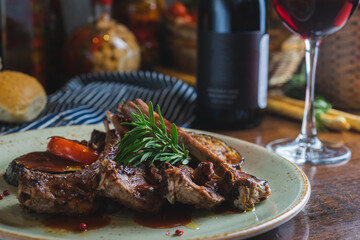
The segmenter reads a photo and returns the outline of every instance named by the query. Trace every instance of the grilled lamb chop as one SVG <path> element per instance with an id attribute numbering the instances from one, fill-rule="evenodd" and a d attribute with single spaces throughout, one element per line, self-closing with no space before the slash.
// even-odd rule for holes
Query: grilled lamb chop
<path id="1" fill-rule="evenodd" d="M 69 173 L 40 172 L 36 169 L 29 169 L 22 167 L 19 173 L 19 186 L 17 196 L 21 206 L 27 210 L 39 213 L 53 213 L 65 215 L 88 215 L 95 212 L 99 207 L 101 201 L 97 190 L 100 179 L 99 167 L 101 162 L 97 161 L 84 169 Z M 116 131 L 108 129 L 106 134 L 97 131 L 93 131 L 89 146 L 99 149 L 105 149 L 101 152 L 100 157 L 113 157 L 116 153 L 115 144 L 120 138 Z"/>
<path id="2" fill-rule="evenodd" d="M 164 202 L 164 199 L 159 196 L 156 184 L 152 184 L 152 181 L 147 178 L 147 170 L 144 165 L 138 166 L 125 166 L 117 164 L 114 160 L 119 149 L 116 143 L 121 139 L 119 137 L 108 143 L 108 153 L 103 154 L 99 157 L 100 165 L 100 180 L 98 188 L 99 195 L 109 198 L 116 202 L 140 212 L 155 213 L 160 209 Z M 117 130 L 116 132 L 117 136 L 122 135 L 128 130 L 119 123 L 125 119 L 115 114 L 114 115 L 107 113 L 108 120 L 112 121 Z M 105 122 L 106 133 L 111 133 L 107 122 Z"/>
<path id="3" fill-rule="evenodd" d="M 21 169 L 26 168 L 30 170 L 45 172 L 53 174 L 58 174 L 74 172 L 83 168 L 83 164 L 74 162 L 57 156 L 49 152 L 33 152 L 21 156 L 13 160 L 8 166 L 4 175 L 4 178 L 6 182 L 14 186 L 18 186 L 19 176 Z M 105 133 L 96 130 L 92 130 L 91 137 L 89 142 L 84 140 L 79 143 L 86 146 L 99 153 L 103 151 L 104 147 Z"/>
<path id="4" fill-rule="evenodd" d="M 221 194 L 235 207 L 241 210 L 254 207 L 254 205 L 265 199 L 270 195 L 271 191 L 268 183 L 244 172 L 240 171 L 240 169 L 216 155 L 211 149 L 205 147 L 202 143 L 180 128 L 177 128 L 180 144 L 184 144 L 186 147 L 195 158 L 202 162 L 212 162 L 214 166 L 214 170 L 217 175 L 224 180 Z M 148 106 L 141 99 L 137 99 L 133 102 L 129 102 L 122 105 L 121 110 L 125 117 L 130 120 L 133 120 L 131 113 L 137 113 L 137 108 L 139 108 L 143 114 L 148 115 Z M 172 127 L 170 122 L 164 119 L 167 131 L 170 135 Z M 154 113 L 156 121 L 157 123 L 159 119 L 158 114 Z"/>
<path id="5" fill-rule="evenodd" d="M 208 180 L 202 182 L 203 184 L 199 185 L 195 183 L 193 178 L 194 170 L 189 167 L 185 165 L 181 165 L 178 167 L 173 166 L 168 163 L 165 163 L 162 172 L 161 191 L 163 196 L 172 204 L 178 202 L 195 206 L 197 208 L 213 209 L 226 199 L 215 191 L 211 186 L 205 186 L 205 184 Z M 201 166 L 196 169 L 200 171 Z"/>
<path id="6" fill-rule="evenodd" d="M 200 170 L 205 168 L 198 167 L 195 171 L 191 168 L 187 166 L 181 165 L 177 167 L 169 164 L 165 163 L 161 170 L 152 165 L 145 170 L 144 165 L 140 168 L 136 167 L 128 167 L 120 166 L 110 161 L 104 163 L 101 172 L 103 175 L 100 185 L 103 189 L 102 194 L 115 200 L 123 204 L 139 211 L 144 211 L 144 207 L 153 206 L 149 209 L 156 212 L 162 204 L 164 200 L 160 200 L 161 205 L 156 205 L 148 200 L 141 198 L 137 202 L 137 198 L 134 199 L 133 193 L 140 182 L 146 181 L 154 186 L 160 185 L 160 194 L 172 204 L 176 202 L 192 205 L 198 208 L 204 208 L 209 209 L 213 208 L 225 200 L 211 187 L 196 184 L 192 178 L 193 172 L 202 172 Z M 121 121 L 125 121 L 125 119 L 118 118 L 114 115 L 111 116 L 114 126 L 119 126 Z M 157 189 L 153 187 L 155 196 L 158 203 L 159 201 L 158 196 L 155 191 Z M 132 174 L 136 177 L 127 177 Z M 112 177 L 105 174 L 109 172 Z M 128 184 L 129 180 L 132 183 Z M 207 179 L 204 183 L 210 179 Z"/>
<path id="7" fill-rule="evenodd" d="M 200 161 L 205 162 L 213 162 L 216 171 L 218 175 L 223 176 L 228 169 L 237 170 L 229 163 L 228 163 L 219 157 L 213 152 L 209 149 L 204 146 L 200 141 L 191 136 L 191 134 L 184 131 L 180 128 L 177 128 L 178 136 L 179 140 L 179 144 L 184 144 L 193 156 Z M 147 104 L 140 99 L 136 99 L 135 102 L 129 102 L 122 105 L 122 111 L 125 117 L 133 122 L 133 117 L 131 113 L 138 113 L 137 108 L 139 108 L 143 114 L 148 115 L 148 108 Z M 164 118 L 167 133 L 171 135 L 172 129 L 172 124 Z M 160 119 L 158 114 L 154 112 L 154 115 L 157 123 Z"/>
<path id="8" fill-rule="evenodd" d="M 254 208 L 255 204 L 256 204 L 268 198 L 271 193 L 271 191 L 267 181 L 263 180 L 251 175 L 244 172 L 236 173 L 231 172 L 233 171 L 227 171 L 224 176 L 224 180 L 221 188 L 227 199 L 234 207 L 245 211 L 245 210 Z"/>
<path id="9" fill-rule="evenodd" d="M 94 164 L 85 169 L 71 173 L 59 174 L 54 174 L 30 170 L 23 168 L 20 173 L 18 192 L 17 196 L 21 206 L 27 210 L 39 213 L 54 213 L 66 215 L 88 215 L 95 212 L 98 208 L 100 202 L 97 196 L 96 189 L 99 181 L 98 164 Z"/>
<path id="10" fill-rule="evenodd" d="M 125 206 L 140 212 L 151 213 L 155 213 L 159 211 L 164 202 L 164 199 L 160 197 L 156 185 L 151 185 L 146 178 L 146 168 L 144 165 L 134 166 L 130 166 L 118 165 L 115 161 L 104 159 L 101 162 L 100 173 L 101 171 L 101 180 L 98 189 L 101 195 L 109 198 Z"/>

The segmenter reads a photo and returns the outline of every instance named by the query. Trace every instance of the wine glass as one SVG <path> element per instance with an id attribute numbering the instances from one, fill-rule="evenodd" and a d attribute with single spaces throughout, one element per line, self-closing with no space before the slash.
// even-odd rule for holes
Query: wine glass
<path id="1" fill-rule="evenodd" d="M 304 111 L 302 123 L 301 132 L 296 139 L 281 139 L 268 143 L 267 148 L 297 164 L 302 164 L 308 162 L 315 164 L 321 164 L 334 163 L 350 159 L 351 153 L 347 147 L 337 144 L 320 141 L 317 136 L 314 113 L 314 99 L 315 77 L 317 59 L 322 38 L 339 30 L 347 21 L 358 5 L 359 0 L 272 0 L 273 6 L 284 24 L 289 30 L 298 35 L 305 40 L 305 51 L 306 75 L 307 79 Z"/>

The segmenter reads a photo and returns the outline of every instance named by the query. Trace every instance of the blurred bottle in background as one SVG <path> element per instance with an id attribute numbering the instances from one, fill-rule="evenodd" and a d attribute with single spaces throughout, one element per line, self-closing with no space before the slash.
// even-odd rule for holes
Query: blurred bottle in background
<path id="1" fill-rule="evenodd" d="M 63 56 L 64 44 L 66 40 L 66 31 L 65 24 L 64 20 L 66 17 L 65 13 L 67 8 L 66 7 L 63 0 L 50 0 L 44 9 L 44 32 L 45 36 L 44 41 L 45 49 L 44 47 L 45 63 L 45 82 L 46 90 L 50 93 L 54 92 L 64 85 L 68 79 L 65 73 L 63 60 Z M 75 23 L 77 22 L 77 18 L 72 18 L 72 22 Z"/>
<path id="2" fill-rule="evenodd" d="M 61 0 L 1 0 L 1 6 L 5 8 L 1 12 L 5 27 L 2 33 L 3 55 L 6 69 L 24 72 L 33 76 L 39 80 L 49 93 L 58 89 L 65 81 L 65 77 L 62 62 L 62 46 L 65 40 L 64 30 L 62 20 Z"/>
<path id="3" fill-rule="evenodd" d="M 67 38 L 74 30 L 90 21 L 92 16 L 91 9 L 91 0 L 79 0 L 75 1 L 71 0 L 0 0 L 6 11 L 2 10 L 2 16 L 5 21 L 5 31 L 3 32 L 5 64 L 5 69 L 24 72 L 37 78 L 46 89 L 48 93 L 54 92 L 64 85 L 69 78 L 65 73 L 63 59 L 63 52 L 65 43 Z"/>
<path id="4" fill-rule="evenodd" d="M 267 102 L 267 86 L 269 38 L 265 31 L 266 25 L 266 13 L 265 0 L 200 0 L 198 15 L 198 35 L 197 76 L 197 88 L 198 96 L 196 112 L 196 127 L 208 129 L 239 129 L 252 127 L 257 125 L 261 122 Z"/>
<path id="5" fill-rule="evenodd" d="M 113 16 L 115 20 L 128 26 L 131 31 L 133 31 L 139 42 L 141 48 L 142 58 L 141 69 L 150 69 L 154 67 L 158 62 L 159 58 L 159 49 L 158 34 L 162 8 L 163 8 L 165 4 L 163 0 L 125 0 L 119 1 L 113 1 Z"/>
<path id="6" fill-rule="evenodd" d="M 45 86 L 45 57 L 44 53 L 45 45 L 45 34 L 44 30 L 45 18 L 45 13 L 48 2 L 44 1 L 12 0 L 5 0 L 5 11 L 6 15 L 5 19 L 6 43 L 5 59 L 6 65 L 6 69 L 21 71 L 33 75 Z"/>

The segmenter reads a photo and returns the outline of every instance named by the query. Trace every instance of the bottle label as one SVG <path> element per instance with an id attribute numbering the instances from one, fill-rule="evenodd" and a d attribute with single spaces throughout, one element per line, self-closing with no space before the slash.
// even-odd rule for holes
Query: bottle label
<path id="1" fill-rule="evenodd" d="M 210 107 L 226 109 L 241 109 L 248 110 L 256 108 L 266 108 L 267 87 L 268 65 L 268 48 L 269 36 L 256 31 L 242 33 L 203 33 L 199 34 L 198 59 L 197 85 L 198 97 L 198 106 Z"/>

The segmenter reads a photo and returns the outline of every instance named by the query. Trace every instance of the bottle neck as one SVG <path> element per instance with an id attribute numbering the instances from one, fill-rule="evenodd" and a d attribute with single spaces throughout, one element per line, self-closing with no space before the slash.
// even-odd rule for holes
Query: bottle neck
<path id="1" fill-rule="evenodd" d="M 266 30 L 266 8 L 264 0 L 200 0 L 199 2 L 199 16 L 198 21 L 199 29 L 206 32 L 226 33 L 233 32 L 255 31 L 259 31 L 264 34 Z"/>

